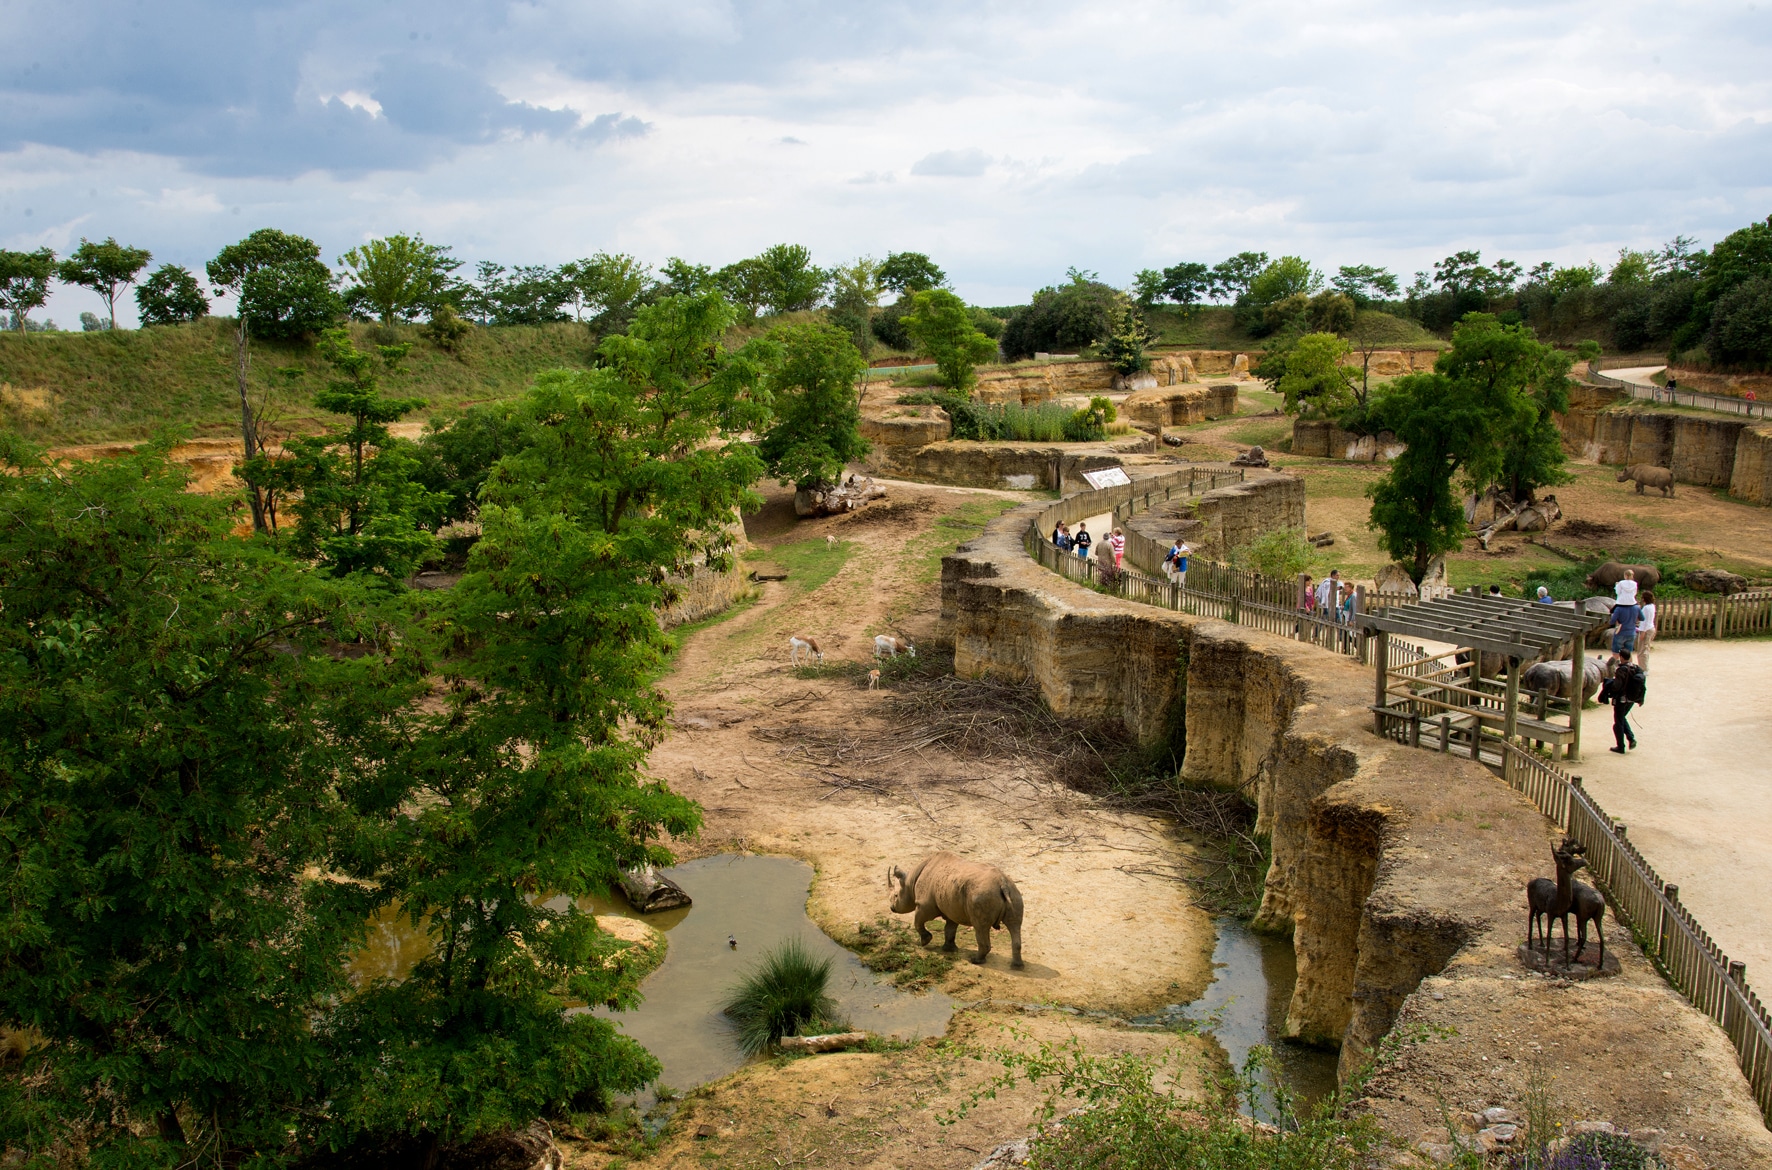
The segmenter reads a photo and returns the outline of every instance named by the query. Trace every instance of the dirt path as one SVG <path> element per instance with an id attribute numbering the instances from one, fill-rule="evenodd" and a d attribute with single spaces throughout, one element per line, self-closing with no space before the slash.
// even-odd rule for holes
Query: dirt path
<path id="1" fill-rule="evenodd" d="M 1679 884 L 1683 899 L 1730 958 L 1747 962 L 1749 979 L 1761 989 L 1772 985 L 1772 909 L 1764 897 L 1772 887 L 1772 726 L 1760 700 L 1772 690 L 1772 642 L 1684 640 L 1658 643 L 1650 653 L 1649 702 L 1631 714 L 1641 747 L 1625 757 L 1611 754 L 1610 711 L 1594 712 L 1580 770 L 1588 789 L 1610 814 L 1627 825 L 1630 836 L 1665 880 Z"/>

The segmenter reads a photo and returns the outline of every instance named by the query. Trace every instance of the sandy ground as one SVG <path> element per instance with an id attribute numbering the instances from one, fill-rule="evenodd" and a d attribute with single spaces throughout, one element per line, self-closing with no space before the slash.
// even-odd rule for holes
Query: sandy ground
<path id="1" fill-rule="evenodd" d="M 1214 930 L 1177 875 L 1190 850 L 1161 820 L 1114 810 L 1057 782 L 1038 761 L 1017 756 L 960 759 L 935 746 L 835 754 L 823 745 L 834 734 L 874 731 L 910 734 L 886 717 L 891 690 L 870 691 L 864 677 L 795 672 L 786 661 L 790 633 L 816 637 L 827 661 L 871 662 L 873 634 L 892 630 L 921 643 L 932 633 L 940 605 L 934 558 L 978 531 L 966 522 L 1031 496 L 892 483 L 887 500 L 846 518 L 795 521 L 787 489 L 771 489 L 764 512 L 746 519 L 754 566 L 819 564 L 833 535 L 842 568 L 811 589 L 798 568 L 784 581 L 763 583 L 756 602 L 687 635 L 664 685 L 677 705 L 673 731 L 651 756 L 650 771 L 705 807 L 701 836 L 674 844 L 681 857 L 747 850 L 803 858 L 817 869 L 807 912 L 839 942 L 888 910 L 885 872 L 943 848 L 1000 865 L 1016 881 L 1025 899 L 1024 969 L 1010 968 L 1007 935 L 998 931 L 986 966 L 955 962 L 941 990 L 981 1009 L 957 1015 L 946 1039 L 893 1052 L 768 1061 L 747 1068 L 691 1098 L 659 1148 L 636 1165 L 970 1166 L 1000 1142 L 1026 1134 L 1042 1098 L 1029 1089 L 1006 1094 L 961 1125 L 938 1125 L 937 1119 L 1001 1066 L 961 1057 L 959 1043 L 1003 1043 L 998 1024 L 1013 1023 L 1043 1040 L 1078 1035 L 1091 1052 L 1185 1048 L 1188 1070 L 1204 1069 L 1203 1041 L 1137 1033 L 1070 1012 L 1128 1014 L 1199 997 L 1210 980 Z M 612 1150 L 599 1142 L 568 1143 L 576 1165 L 603 1165 Z M 1022 1014 L 1029 1005 L 1062 1005 L 1062 1010 Z M 973 935 L 962 927 L 958 946 L 969 954 Z"/>
<path id="2" fill-rule="evenodd" d="M 1649 702 L 1631 713 L 1641 747 L 1625 757 L 1611 754 L 1610 711 L 1592 711 L 1580 771 L 1590 792 L 1613 817 L 1627 824 L 1630 837 L 1664 879 L 1680 885 L 1681 897 L 1728 955 L 1747 963 L 1749 980 L 1761 987 L 1772 986 L 1772 862 L 1772 728 L 1760 699 L 1772 691 L 1772 641 L 1679 640 L 1659 643 L 1650 651 Z"/>

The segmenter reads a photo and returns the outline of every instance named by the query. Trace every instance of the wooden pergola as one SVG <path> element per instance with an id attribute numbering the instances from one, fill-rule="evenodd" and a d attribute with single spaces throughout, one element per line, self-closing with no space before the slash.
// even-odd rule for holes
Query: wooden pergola
<path id="1" fill-rule="evenodd" d="M 1408 726 L 1410 741 L 1418 746 L 1423 722 L 1438 729 L 1441 751 L 1447 751 L 1453 735 L 1469 735 L 1473 758 L 1480 758 L 1484 728 L 1498 730 L 1507 743 L 1519 738 L 1552 744 L 1567 746 L 1569 759 L 1579 759 L 1586 635 L 1606 621 L 1606 616 L 1533 601 L 1489 596 L 1455 595 L 1418 604 L 1397 606 L 1356 615 L 1362 634 L 1374 636 L 1376 644 L 1369 660 L 1376 664 L 1375 720 L 1377 733 L 1385 735 L 1400 721 Z M 1570 660 L 1570 683 L 1566 727 L 1549 722 L 1550 704 L 1541 700 L 1532 715 L 1522 717 L 1519 707 L 1521 664 L 1533 660 L 1562 658 Z M 1455 646 L 1454 651 L 1393 653 L 1392 635 Z M 1505 661 L 1505 684 L 1498 689 L 1483 668 L 1484 655 Z"/>

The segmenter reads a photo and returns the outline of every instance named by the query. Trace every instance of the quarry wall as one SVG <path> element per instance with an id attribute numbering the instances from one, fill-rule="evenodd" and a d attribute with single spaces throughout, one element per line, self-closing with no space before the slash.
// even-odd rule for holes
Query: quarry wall
<path id="1" fill-rule="evenodd" d="M 1369 674 L 1350 660 L 1258 631 L 1120 600 L 1041 569 L 1023 551 L 1023 533 L 1044 508 L 1036 503 L 1008 513 L 943 561 L 941 635 L 953 645 L 957 672 L 1030 681 L 1060 716 L 1118 720 L 1145 743 L 1166 741 L 1183 758 L 1182 781 L 1252 793 L 1274 856 L 1256 925 L 1294 934 L 1298 978 L 1285 1025 L 1295 1038 L 1341 1047 L 1344 1078 L 1364 1062 L 1403 1017 L 1412 1025 L 1366 1084 L 1360 1106 L 1406 1140 L 1435 1132 L 1454 1083 L 1475 1083 L 1488 1100 L 1522 1100 L 1532 1066 L 1500 1037 L 1537 1036 L 1532 1048 L 1562 1051 L 1559 1061 L 1604 1047 L 1611 1060 L 1681 1063 L 1680 1079 L 1563 1078 L 1558 1085 L 1578 1114 L 1640 1129 L 1688 1130 L 1697 1111 L 1727 1135 L 1705 1149 L 1721 1165 L 1772 1164 L 1772 1144 L 1725 1037 L 1631 952 L 1620 977 L 1559 988 L 1525 976 L 1513 953 L 1523 934 L 1523 883 L 1549 868 L 1549 824 L 1531 803 L 1474 763 L 1398 745 L 1371 734 Z"/>
<path id="2" fill-rule="evenodd" d="M 1051 444 L 957 440 L 935 442 L 914 446 L 877 445 L 863 464 L 873 474 L 911 479 L 926 483 L 1019 490 L 1043 489 L 1071 491 L 1087 489 L 1080 472 L 1118 466 L 1129 456 L 1154 454 L 1161 448 L 1155 436 L 1139 433 L 1096 444 Z"/>

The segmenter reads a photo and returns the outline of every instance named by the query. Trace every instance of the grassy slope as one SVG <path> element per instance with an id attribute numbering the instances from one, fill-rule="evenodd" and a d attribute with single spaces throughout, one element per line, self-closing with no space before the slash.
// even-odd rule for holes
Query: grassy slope
<path id="1" fill-rule="evenodd" d="M 1184 317 L 1174 308 L 1159 307 L 1147 312 L 1147 319 L 1158 334 L 1157 345 L 1212 349 L 1260 348 L 1263 342 L 1238 327 L 1229 308 L 1207 308 L 1190 317 Z M 1368 310 L 1360 313 L 1357 332 L 1387 346 L 1421 346 L 1443 344 L 1431 333 L 1413 322 L 1378 311 Z"/>
<path id="2" fill-rule="evenodd" d="M 0 334 L 0 381 L 10 387 L 0 395 L 0 424 L 48 446 L 138 440 L 169 421 L 189 425 L 197 436 L 224 437 L 238 433 L 238 401 L 234 385 L 232 320 L 210 319 L 189 325 L 96 333 Z M 426 398 L 428 410 L 514 396 L 542 369 L 585 366 L 591 358 L 590 335 L 581 325 L 566 324 L 474 330 L 455 356 L 418 336 L 415 329 L 400 328 L 401 339 L 414 343 L 401 375 L 384 383 L 387 393 Z M 250 382 L 255 405 L 267 395 L 278 428 L 299 432 L 319 429 L 320 419 L 309 403 L 322 382 L 324 366 L 311 345 L 253 343 Z M 351 326 L 359 346 L 371 345 L 370 325 Z M 277 372 L 288 367 L 302 371 L 292 384 Z"/>

